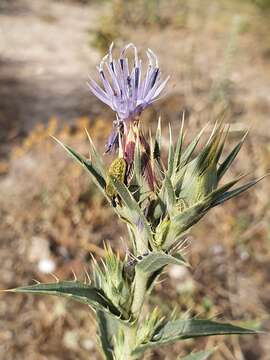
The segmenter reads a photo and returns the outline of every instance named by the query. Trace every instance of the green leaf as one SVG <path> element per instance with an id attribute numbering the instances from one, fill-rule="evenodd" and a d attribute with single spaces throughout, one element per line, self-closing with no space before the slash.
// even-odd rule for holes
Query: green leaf
<path id="1" fill-rule="evenodd" d="M 242 175 L 237 178 L 232 180 L 220 187 L 211 192 L 211 193 L 202 200 L 209 204 L 210 208 L 211 207 L 215 206 L 213 204 L 221 197 L 231 188 L 241 180 L 244 176 Z"/>
<path id="2" fill-rule="evenodd" d="M 164 237 L 162 241 L 162 249 L 168 250 L 179 238 L 182 235 L 192 226 L 200 220 L 206 213 L 209 208 L 208 203 L 200 202 L 189 208 L 181 212 L 172 218 L 168 225 L 168 229 L 166 231 L 161 228 L 160 233 L 164 232 Z"/>
<path id="3" fill-rule="evenodd" d="M 59 140 L 57 138 L 53 137 L 71 156 L 72 157 L 77 161 L 78 161 L 81 166 L 86 169 L 88 173 L 90 173 L 91 176 L 96 184 L 105 195 L 106 182 L 100 171 L 97 167 L 92 161 L 88 160 L 70 147 L 66 145 Z"/>
<path id="4" fill-rule="evenodd" d="M 41 283 L 30 286 L 26 286 L 13 289 L 7 290 L 8 292 L 25 293 L 31 293 L 39 295 L 45 294 L 48 295 L 52 295 L 64 297 L 86 304 L 100 310 L 105 311 L 119 318 L 122 318 L 122 314 L 120 312 L 103 293 L 101 290 L 89 285 L 82 283 L 78 281 L 60 281 L 56 283 L 41 284 Z"/>
<path id="5" fill-rule="evenodd" d="M 242 139 L 234 148 L 222 163 L 219 167 L 219 168 L 217 172 L 218 178 L 218 182 L 222 178 L 234 160 L 239 152 L 243 144 L 248 133 L 249 132 L 246 132 Z"/>
<path id="6" fill-rule="evenodd" d="M 181 162 L 180 164 L 180 168 L 184 166 L 189 162 L 190 158 L 194 152 L 194 151 L 198 144 L 200 139 L 204 132 L 206 128 L 206 125 L 200 132 L 191 142 L 187 147 L 182 156 Z"/>
<path id="7" fill-rule="evenodd" d="M 192 353 L 188 355 L 183 358 L 179 356 L 177 360 L 206 360 L 208 359 L 211 354 L 212 356 L 213 351 L 211 350 L 209 351 L 202 351 L 194 353 Z"/>
<path id="8" fill-rule="evenodd" d="M 187 320 L 179 320 L 171 321 L 167 322 L 164 326 L 159 328 L 159 329 L 153 337 L 150 342 L 143 344 L 139 346 L 134 350 L 134 354 L 142 352 L 150 348 L 157 347 L 180 340 L 205 336 L 223 335 L 238 334 L 257 334 L 258 332 L 251 329 L 247 329 L 240 327 L 227 323 L 221 323 L 215 322 L 208 320 L 204 320 L 191 319 Z"/>
<path id="9" fill-rule="evenodd" d="M 152 340 L 156 341 L 169 342 L 179 339 L 185 339 L 198 337 L 205 336 L 222 335 L 229 334 L 254 334 L 258 332 L 251 329 L 247 329 L 240 327 L 227 323 L 220 323 L 209 320 L 188 319 L 190 320 L 180 320 L 170 321 L 165 324 L 154 336 Z"/>
<path id="10" fill-rule="evenodd" d="M 106 359 L 107 360 L 113 360 L 114 340 L 115 335 L 118 333 L 119 329 L 119 323 L 118 321 L 102 311 L 98 311 L 96 312 L 99 331 L 99 340 Z"/>
<path id="11" fill-rule="evenodd" d="M 255 185 L 265 177 L 266 175 L 258 179 L 255 179 L 237 188 L 230 191 L 227 191 L 225 192 L 214 201 L 211 206 L 212 207 L 216 206 L 238 195 L 247 190 L 251 187 Z"/>
<path id="12" fill-rule="evenodd" d="M 117 179 L 115 177 L 111 176 L 112 183 L 124 204 L 128 210 L 130 215 L 130 221 L 134 223 L 138 223 L 139 220 L 143 222 L 143 224 L 149 229 L 149 233 L 151 231 L 148 223 L 145 217 L 138 204 L 134 198 L 125 184 L 121 182 Z"/>
<path id="13" fill-rule="evenodd" d="M 95 165 L 100 173 L 103 177 L 104 178 L 106 178 L 106 172 L 104 163 L 102 158 L 96 149 L 96 148 L 89 133 L 88 133 L 87 129 L 85 129 L 90 145 L 90 154 L 91 160 Z"/>
<path id="14" fill-rule="evenodd" d="M 161 252 L 150 252 L 148 255 L 144 256 L 142 260 L 138 261 L 136 268 L 137 269 L 145 273 L 149 273 L 150 274 L 157 271 L 165 266 L 169 265 L 170 264 L 179 265 L 183 265 L 187 266 L 188 265 L 185 259 L 179 254 L 173 255 L 169 255 L 165 253 Z"/>
<path id="15" fill-rule="evenodd" d="M 120 197 L 125 207 L 119 207 L 115 208 L 119 215 L 128 220 L 129 224 L 137 230 L 137 229 L 141 228 L 141 234 L 140 239 L 143 244 L 142 248 L 143 246 L 146 250 L 148 247 L 148 241 L 152 241 L 152 233 L 151 228 L 144 214 L 139 205 L 134 198 L 124 183 L 120 182 L 114 177 L 111 176 L 112 183 Z M 142 224 L 142 226 L 138 225 Z"/>

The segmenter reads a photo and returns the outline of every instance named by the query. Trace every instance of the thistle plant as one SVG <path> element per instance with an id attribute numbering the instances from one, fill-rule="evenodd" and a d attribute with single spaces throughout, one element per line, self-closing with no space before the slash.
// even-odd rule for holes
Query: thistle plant
<path id="1" fill-rule="evenodd" d="M 142 359 L 146 350 L 186 339 L 204 336 L 227 334 L 251 334 L 257 331 L 236 326 L 230 324 L 173 315 L 168 317 L 157 308 L 150 312 L 143 306 L 163 271 L 170 265 L 189 266 L 188 262 L 183 253 L 183 245 L 187 234 L 193 226 L 213 208 L 246 191 L 261 179 L 256 179 L 238 186 L 242 176 L 224 183 L 222 180 L 241 148 L 246 136 L 232 149 L 226 157 L 222 155 L 228 132 L 228 126 L 221 121 L 216 122 L 207 141 L 199 146 L 206 129 L 202 129 L 188 145 L 184 147 L 185 128 L 183 119 L 177 135 L 173 140 L 171 128 L 168 129 L 169 139 L 168 154 L 164 154 L 160 119 L 157 125 L 155 136 L 144 134 L 141 113 L 159 98 L 169 78 L 164 79 L 159 68 L 157 57 L 151 50 L 146 50 L 149 62 L 147 69 L 143 71 L 142 61 L 139 57 L 136 48 L 133 44 L 129 44 L 122 51 L 118 59 L 113 58 L 111 47 L 98 68 L 101 80 L 101 86 L 90 78 L 89 87 L 93 94 L 115 111 L 116 115 L 112 131 L 106 145 L 106 152 L 111 153 L 115 160 L 107 168 L 88 133 L 90 158 L 86 158 L 58 140 L 59 144 L 84 168 L 119 218 L 127 226 L 127 240 L 129 250 L 124 258 L 114 253 L 109 245 L 105 246 L 106 256 L 100 262 L 93 258 L 93 270 L 88 282 L 72 281 L 59 281 L 52 283 L 20 287 L 9 291 L 25 293 L 58 295 L 69 298 L 89 306 L 96 316 L 99 342 L 104 358 L 108 360 L 121 360 Z M 185 359 L 205 359 L 212 354 L 208 351 L 189 354 Z M 130 48 L 134 54 L 134 62 L 130 66 L 127 54 Z"/>

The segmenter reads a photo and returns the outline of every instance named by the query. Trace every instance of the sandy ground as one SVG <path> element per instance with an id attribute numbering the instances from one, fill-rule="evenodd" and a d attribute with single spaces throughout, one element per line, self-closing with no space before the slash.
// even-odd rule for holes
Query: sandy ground
<path id="1" fill-rule="evenodd" d="M 96 25 L 100 8 L 93 4 L 84 6 L 75 3 L 40 0 L 35 1 L 29 0 L 19 0 L 12 3 L 3 3 L 0 13 L 0 80 L 1 84 L 0 97 L 0 109 L 1 143 L 29 131 L 38 121 L 45 121 L 54 115 L 62 119 L 71 120 L 81 115 L 97 114 L 100 108 L 96 101 L 89 94 L 86 83 L 88 76 L 99 60 L 99 53 L 89 47 L 89 30 Z"/>

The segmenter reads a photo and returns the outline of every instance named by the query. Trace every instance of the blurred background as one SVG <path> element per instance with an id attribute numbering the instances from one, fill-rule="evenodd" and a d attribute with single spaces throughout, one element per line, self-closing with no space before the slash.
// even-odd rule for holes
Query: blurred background
<path id="1" fill-rule="evenodd" d="M 53 134 L 87 156 L 87 142 L 84 129 L 88 129 L 101 153 L 115 116 L 89 92 L 86 85 L 88 75 L 96 76 L 96 67 L 112 40 L 116 43 L 116 51 L 127 42 L 135 42 L 143 57 L 145 49 L 149 47 L 158 54 L 163 73 L 171 76 L 166 96 L 144 114 L 144 125 L 154 127 L 158 116 L 162 116 L 165 136 L 167 123 L 171 122 L 173 129 L 178 129 L 183 110 L 186 114 L 187 138 L 191 138 L 205 123 L 225 111 L 227 120 L 232 124 L 227 146 L 227 151 L 242 137 L 247 128 L 251 128 L 250 134 L 237 161 L 233 165 L 230 177 L 247 171 L 251 177 L 263 175 L 270 170 L 270 0 L 58 0 L 0 0 L 0 268 L 0 288 L 4 289 L 33 283 L 33 279 L 52 282 L 51 271 L 62 279 L 72 279 L 72 270 L 83 280 L 85 269 L 91 265 L 91 253 L 98 257 L 103 257 L 103 241 L 109 241 L 114 249 L 121 248 L 123 253 L 126 233 L 87 176 L 48 136 Z M 164 314 L 170 313 L 175 306 L 182 312 L 190 311 L 190 315 L 231 321 L 243 325 L 270 330 L 270 270 L 269 179 L 267 178 L 249 192 L 213 211 L 192 230 L 187 255 L 192 265 L 191 270 L 171 267 L 167 273 L 168 281 L 159 284 L 150 299 L 149 306 L 159 305 Z M 0 360 L 72 360 L 101 359 L 96 342 L 95 323 L 87 307 L 56 298 L 27 296 L 10 294 L 0 296 Z M 218 347 L 213 359 L 222 360 L 270 360 L 270 338 L 267 333 L 259 336 L 234 337 L 215 337 L 182 342 L 153 352 L 152 359 L 174 360 L 178 354 L 185 354 L 194 349 Z"/>

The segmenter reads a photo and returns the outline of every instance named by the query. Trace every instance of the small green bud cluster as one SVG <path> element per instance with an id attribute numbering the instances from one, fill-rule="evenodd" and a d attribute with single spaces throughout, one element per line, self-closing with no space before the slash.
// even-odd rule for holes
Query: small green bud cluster
<path id="1" fill-rule="evenodd" d="M 131 289 L 130 282 L 128 279 L 124 270 L 124 262 L 120 261 L 120 256 L 113 253 L 111 247 L 107 245 L 106 250 L 106 256 L 102 262 L 103 266 L 100 266 L 95 260 L 93 269 L 95 286 L 103 291 L 107 298 L 109 298 L 115 307 L 119 309 L 122 314 L 127 318 L 129 317 L 130 308 L 131 304 L 131 295 L 130 297 Z"/>

